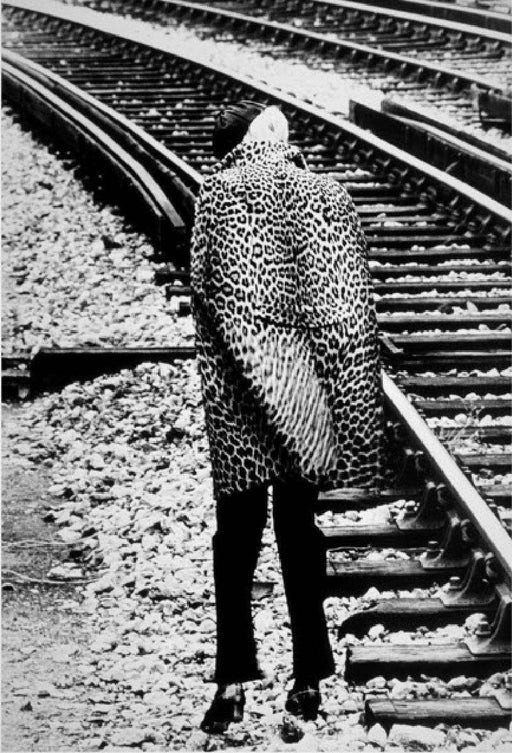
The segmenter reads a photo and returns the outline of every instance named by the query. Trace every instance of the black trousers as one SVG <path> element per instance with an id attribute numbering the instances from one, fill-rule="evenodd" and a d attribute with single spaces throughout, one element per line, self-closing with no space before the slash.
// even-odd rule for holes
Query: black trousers
<path id="1" fill-rule="evenodd" d="M 275 482 L 273 486 L 273 509 L 274 525 L 290 619 L 293 649 L 293 675 L 298 680 L 318 680 L 333 674 L 335 668 L 325 620 L 323 601 L 325 597 L 326 557 L 322 533 L 315 525 L 313 508 L 318 495 L 318 488 L 306 482 Z M 251 589 L 267 515 L 267 488 L 260 487 L 217 499 L 217 531 L 213 538 L 213 552 L 217 623 L 217 656 L 214 680 L 219 683 L 243 682 L 261 677 L 257 660 L 251 609 Z"/>

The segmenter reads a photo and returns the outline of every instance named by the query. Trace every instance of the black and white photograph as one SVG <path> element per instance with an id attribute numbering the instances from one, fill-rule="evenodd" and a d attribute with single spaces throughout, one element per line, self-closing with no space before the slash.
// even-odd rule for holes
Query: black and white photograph
<path id="1" fill-rule="evenodd" d="M 2 221 L 2 712 L 1 753 L 147 753 L 215 751 L 285 753 L 510 753 L 512 746 L 512 0 L 108 0 L 3 0 L 2 9 L 1 217 Z"/>

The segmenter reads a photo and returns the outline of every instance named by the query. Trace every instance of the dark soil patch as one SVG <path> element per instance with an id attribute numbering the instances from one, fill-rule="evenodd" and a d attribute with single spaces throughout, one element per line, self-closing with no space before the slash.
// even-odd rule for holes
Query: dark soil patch
<path id="1" fill-rule="evenodd" d="M 79 591 L 70 585 L 45 586 L 24 578 L 45 580 L 49 570 L 65 558 L 67 548 L 60 545 L 56 527 L 43 520 L 51 500 L 48 494 L 49 470 L 42 466 L 35 469 L 26 466 L 12 453 L 13 438 L 9 437 L 20 413 L 28 407 L 3 407 L 2 498 L 3 511 L 2 544 L 3 548 L 2 635 L 2 751 L 45 751 L 82 749 L 87 743 L 87 718 L 90 713 L 84 676 L 92 670 L 84 655 L 89 639 L 88 616 L 80 612 Z"/>
<path id="2" fill-rule="evenodd" d="M 49 470 L 43 466 L 29 467 L 12 453 L 12 442 L 7 435 L 15 425 L 17 416 L 24 407 L 2 406 L 3 426 L 2 481 L 2 571 L 5 597 L 6 584 L 13 580 L 18 583 L 25 578 L 44 578 L 50 569 L 64 558 L 67 549 L 58 538 L 58 529 L 44 520 L 51 505 L 47 491 L 50 484 L 49 477 Z"/>

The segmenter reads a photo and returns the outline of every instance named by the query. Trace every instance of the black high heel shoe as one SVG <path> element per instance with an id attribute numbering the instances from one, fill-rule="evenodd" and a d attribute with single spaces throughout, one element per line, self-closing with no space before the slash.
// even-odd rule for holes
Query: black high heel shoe
<path id="1" fill-rule="evenodd" d="M 199 728 L 204 732 L 210 734 L 220 734 L 226 731 L 230 723 L 242 722 L 245 702 L 245 694 L 242 685 L 237 684 L 219 686 L 210 707 L 207 711 Z"/>
<path id="2" fill-rule="evenodd" d="M 285 705 L 285 710 L 291 714 L 305 721 L 312 721 L 316 720 L 321 702 L 321 695 L 317 683 L 302 683 L 296 682 L 293 688 L 289 691 Z"/>

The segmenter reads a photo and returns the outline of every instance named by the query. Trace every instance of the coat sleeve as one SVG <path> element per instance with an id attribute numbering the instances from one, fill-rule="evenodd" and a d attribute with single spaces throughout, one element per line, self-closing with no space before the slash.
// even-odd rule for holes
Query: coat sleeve
<path id="1" fill-rule="evenodd" d="M 360 218 L 350 195 L 342 185 L 331 180 L 326 194 L 325 207 L 326 220 L 331 229 L 333 251 L 338 261 L 341 284 L 338 295 L 345 313 L 344 318 L 346 332 L 354 336 L 357 332 L 363 339 L 376 338 L 376 317 L 373 284 L 369 266 L 367 244 Z"/>
<path id="2" fill-rule="evenodd" d="M 303 473 L 330 470 L 336 466 L 335 433 L 327 395 L 319 377 L 306 332 L 262 320 L 248 302 L 246 288 L 251 279 L 241 274 L 241 268 L 247 269 L 252 251 L 249 234 L 243 241 L 240 234 L 231 236 L 233 222 L 224 223 L 225 210 L 219 186 L 214 183 L 204 186 L 198 197 L 192 243 L 191 279 L 195 314 L 207 318 L 216 340 L 236 367 L 228 378 L 242 378 L 254 402 L 261 407 L 268 422 Z M 237 203 L 236 228 L 250 228 L 254 218 L 244 201 Z M 217 190 L 214 202 L 211 198 Z"/>

